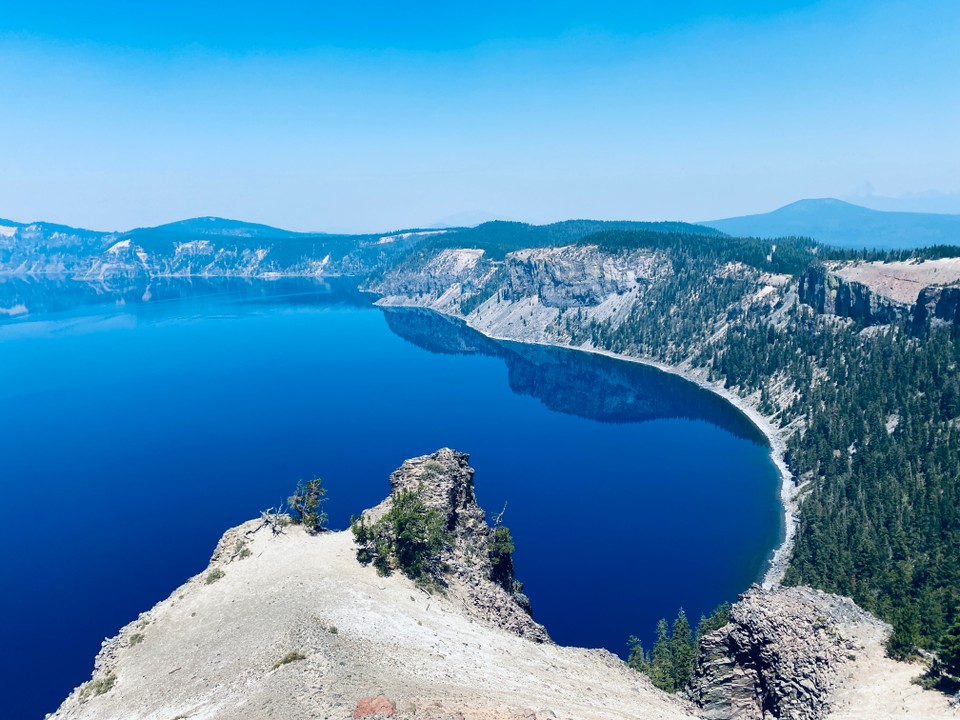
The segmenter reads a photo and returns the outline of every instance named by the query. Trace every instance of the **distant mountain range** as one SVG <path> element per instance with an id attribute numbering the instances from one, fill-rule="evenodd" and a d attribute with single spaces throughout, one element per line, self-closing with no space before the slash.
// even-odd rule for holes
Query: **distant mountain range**
<path id="1" fill-rule="evenodd" d="M 876 211 L 833 199 L 801 200 L 770 213 L 718 220 L 702 223 L 572 220 L 540 226 L 516 222 L 492 221 L 469 227 L 400 230 L 381 234 L 354 235 L 295 232 L 264 225 L 213 217 L 203 217 L 123 232 L 102 232 L 43 222 L 25 223 L 0 219 L 0 273 L 26 275 L 60 274 L 97 279 L 111 275 L 181 276 L 242 276 L 367 274 L 391 265 L 415 248 L 484 248 L 493 259 L 517 249 L 572 244 L 604 231 L 712 235 L 725 234 L 766 238 L 801 236 L 843 248 L 897 249 L 960 243 L 960 215 Z"/>
<path id="2" fill-rule="evenodd" d="M 41 222 L 27 223 L 0 220 L 0 274 L 27 275 L 68 275 L 89 280 L 115 276 L 179 277 L 234 276 L 242 277 L 364 275 L 389 266 L 416 247 L 482 247 L 495 256 L 523 247 L 572 244 L 592 234 L 608 230 L 683 233 L 720 234 L 711 228 L 681 223 L 616 222 L 575 220 L 541 226 L 499 221 L 488 222 L 472 228 L 410 229 L 380 234 L 348 235 L 294 232 L 264 225 L 213 217 L 201 217 L 149 228 L 140 228 L 124 232 L 101 232 Z"/>
<path id="3" fill-rule="evenodd" d="M 907 249 L 943 244 L 960 245 L 960 215 L 905 212 L 887 212 L 870 209 L 839 200 L 827 198 L 802 200 L 768 213 L 708 221 L 700 223 L 731 235 L 771 238 L 790 236 L 810 237 L 822 243 L 842 248 L 861 249 Z"/>

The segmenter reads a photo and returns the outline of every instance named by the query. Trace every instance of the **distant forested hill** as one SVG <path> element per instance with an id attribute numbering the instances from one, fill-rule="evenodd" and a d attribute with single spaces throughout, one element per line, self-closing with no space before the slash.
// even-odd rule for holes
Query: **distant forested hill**
<path id="1" fill-rule="evenodd" d="M 769 213 L 709 221 L 702 224 L 732 235 L 772 238 L 783 236 L 806 236 L 825 244 L 841 248 L 862 249 L 904 249 L 947 244 L 960 245 L 960 215 L 947 215 L 924 213 L 888 212 L 869 209 L 834 199 L 813 199 L 799 201 Z"/>

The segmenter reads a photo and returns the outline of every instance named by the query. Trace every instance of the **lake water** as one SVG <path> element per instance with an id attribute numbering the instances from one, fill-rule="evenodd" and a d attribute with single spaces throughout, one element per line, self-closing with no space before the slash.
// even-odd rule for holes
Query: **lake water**
<path id="1" fill-rule="evenodd" d="M 448 446 L 470 453 L 479 501 L 489 514 L 503 508 L 516 542 L 516 570 L 533 604 L 534 615 L 558 642 L 625 652 L 627 635 L 638 634 L 649 649 L 656 620 L 684 607 L 693 620 L 756 581 L 781 532 L 777 474 L 762 437 L 738 410 L 695 386 L 651 368 L 571 351 L 489 341 L 454 322 L 423 311 L 380 310 L 345 281 L 331 284 L 306 280 L 134 283 L 118 286 L 40 282 L 0 281 L 0 308 L 28 311 L 0 322 L 0 499 L 7 515 L 0 527 L 0 625 L 3 641 L 4 718 L 40 718 L 89 676 L 100 642 L 204 568 L 222 532 L 286 498 L 299 478 L 323 477 L 333 527 L 346 528 L 349 516 L 380 501 L 389 491 L 388 474 L 405 459 Z"/>

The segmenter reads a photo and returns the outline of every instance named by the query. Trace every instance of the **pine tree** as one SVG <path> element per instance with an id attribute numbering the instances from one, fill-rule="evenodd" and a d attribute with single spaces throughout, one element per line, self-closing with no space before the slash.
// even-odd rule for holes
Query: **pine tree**
<path id="1" fill-rule="evenodd" d="M 312 534 L 323 530 L 328 518 L 327 514 L 323 511 L 322 506 L 325 501 L 326 489 L 322 487 L 322 480 L 318 477 L 305 482 L 300 480 L 294 494 L 288 498 L 288 504 L 293 514 L 294 522 L 301 524 Z"/>
<path id="2" fill-rule="evenodd" d="M 652 652 L 648 675 L 655 686 L 667 692 L 675 692 L 677 688 L 674 681 L 672 649 L 669 627 L 665 618 L 661 618 L 657 625 L 657 637 Z"/>
<path id="3" fill-rule="evenodd" d="M 678 690 L 683 689 L 687 684 L 692 676 L 696 652 L 690 625 L 685 613 L 681 607 L 673 624 L 670 642 L 672 662 L 672 676 L 674 688 Z"/>
<path id="4" fill-rule="evenodd" d="M 642 646 L 641 641 L 635 636 L 628 637 L 628 644 L 630 651 L 627 661 L 627 665 L 633 669 L 649 675 L 650 665 L 650 661 Z"/>

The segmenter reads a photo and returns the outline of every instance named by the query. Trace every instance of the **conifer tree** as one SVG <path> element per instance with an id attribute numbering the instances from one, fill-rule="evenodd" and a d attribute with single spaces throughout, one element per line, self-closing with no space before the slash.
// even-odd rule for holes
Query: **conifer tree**
<path id="1" fill-rule="evenodd" d="M 681 607 L 672 627 L 672 634 L 670 639 L 672 666 L 672 676 L 674 688 L 679 690 L 684 688 L 692 675 L 695 657 L 696 653 L 692 635 L 692 631 L 685 613 Z"/>
<path id="2" fill-rule="evenodd" d="M 675 692 L 677 688 L 674 679 L 672 649 L 668 624 L 665 618 L 661 618 L 657 625 L 657 637 L 652 652 L 648 675 L 655 686 L 667 692 Z"/>

